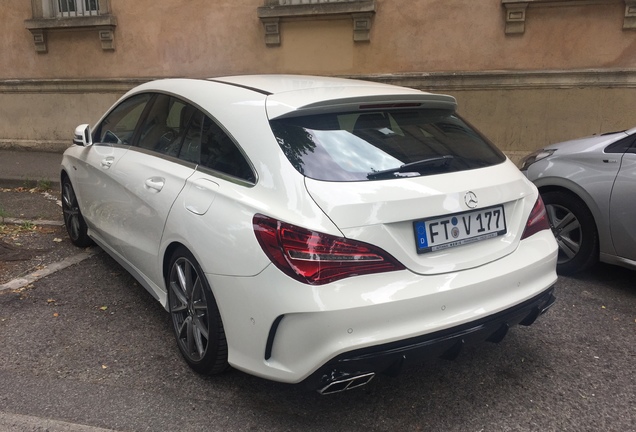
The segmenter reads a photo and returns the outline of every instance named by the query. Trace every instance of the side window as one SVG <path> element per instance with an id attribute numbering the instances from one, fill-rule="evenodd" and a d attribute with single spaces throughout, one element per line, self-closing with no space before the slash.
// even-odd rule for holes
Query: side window
<path id="1" fill-rule="evenodd" d="M 139 147 L 175 157 L 179 154 L 181 144 L 194 109 L 182 101 L 173 97 L 161 94 L 156 97 L 140 129 Z"/>
<path id="2" fill-rule="evenodd" d="M 241 152 L 232 140 L 216 123 L 206 116 L 203 121 L 203 125 L 201 135 L 201 165 L 219 172 L 223 173 L 252 182 L 255 182 L 255 176 L 250 166 Z"/>
<path id="3" fill-rule="evenodd" d="M 133 96 L 120 103 L 116 108 L 111 111 L 108 115 L 96 129 L 95 134 L 93 138 L 95 142 L 130 145 L 135 128 L 143 111 L 152 95 L 147 93 Z"/>
<path id="4" fill-rule="evenodd" d="M 604 153 L 624 153 L 626 152 L 633 153 L 635 152 L 634 142 L 635 144 L 636 135 L 631 135 L 618 141 L 612 144 L 605 148 Z"/>

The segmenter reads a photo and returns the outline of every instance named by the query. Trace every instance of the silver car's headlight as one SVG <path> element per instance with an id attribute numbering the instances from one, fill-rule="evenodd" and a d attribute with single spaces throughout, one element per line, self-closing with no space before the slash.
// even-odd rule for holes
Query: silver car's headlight
<path id="1" fill-rule="evenodd" d="M 528 155 L 521 160 L 519 164 L 520 170 L 523 171 L 527 170 L 529 166 L 537 162 L 550 156 L 556 152 L 556 149 L 540 149 Z"/>

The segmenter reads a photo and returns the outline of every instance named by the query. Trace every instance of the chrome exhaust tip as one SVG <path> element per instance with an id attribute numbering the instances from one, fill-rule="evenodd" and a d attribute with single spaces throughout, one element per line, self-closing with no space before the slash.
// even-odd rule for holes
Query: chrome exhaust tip
<path id="1" fill-rule="evenodd" d="M 375 375 L 374 372 L 367 373 L 353 376 L 349 376 L 339 379 L 334 380 L 322 388 L 317 390 L 321 395 L 332 394 L 341 392 L 349 390 L 363 386 L 367 384 L 372 380 Z"/>

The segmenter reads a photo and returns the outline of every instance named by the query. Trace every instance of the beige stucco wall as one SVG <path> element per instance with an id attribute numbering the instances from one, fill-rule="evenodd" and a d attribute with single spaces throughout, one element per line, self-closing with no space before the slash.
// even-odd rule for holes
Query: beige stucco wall
<path id="1" fill-rule="evenodd" d="M 96 31 L 55 32 L 48 35 L 48 53 L 36 54 L 31 33 L 25 27 L 24 20 L 32 17 L 29 0 L 1 0 L 0 13 L 0 146 L 41 146 L 58 149 L 66 145 L 75 125 L 93 121 L 129 86 L 148 78 L 177 76 L 200 77 L 249 73 L 299 73 L 349 76 L 384 80 L 388 75 L 394 83 L 453 94 L 459 99 L 460 112 L 511 154 L 523 153 L 549 143 L 586 134 L 636 126 L 636 116 L 630 108 L 636 86 L 636 30 L 623 30 L 625 2 L 618 0 L 610 4 L 527 9 L 525 34 L 505 35 L 505 14 L 500 0 L 378 0 L 369 42 L 354 42 L 350 18 L 282 21 L 281 26 L 281 46 L 266 47 L 263 27 L 257 16 L 257 7 L 264 5 L 264 0 L 190 0 L 184 3 L 167 0 L 110 0 L 112 14 L 117 18 L 114 52 L 102 50 Z M 467 82 L 464 76 L 483 71 L 481 79 Z M 535 76 L 536 71 L 556 71 L 556 74 Z M 502 85 L 501 71 L 506 71 L 507 85 Z M 69 81 L 69 85 L 59 85 L 53 80 Z M 577 72 L 593 70 L 583 76 Z M 614 71 L 627 72 L 618 77 Z"/>
<path id="2" fill-rule="evenodd" d="M 623 31 L 624 2 L 618 0 L 612 4 L 528 9 L 525 34 L 512 36 L 504 34 L 504 9 L 499 0 L 378 0 L 369 43 L 353 43 L 351 19 L 281 22 L 281 46 L 265 47 L 263 27 L 257 16 L 257 8 L 264 0 L 191 0 L 184 2 L 165 0 L 111 0 L 111 9 L 118 22 L 115 32 L 116 51 L 102 51 L 96 32 L 84 31 L 49 34 L 48 54 L 37 54 L 23 20 L 31 17 L 30 1 L 24 0 L 2 0 L 0 7 L 0 52 L 2 60 L 0 79 L 31 78 L 206 76 L 234 73 L 277 73 L 286 72 L 332 74 L 401 73 L 405 72 L 570 69 L 636 67 L 636 31 Z"/>

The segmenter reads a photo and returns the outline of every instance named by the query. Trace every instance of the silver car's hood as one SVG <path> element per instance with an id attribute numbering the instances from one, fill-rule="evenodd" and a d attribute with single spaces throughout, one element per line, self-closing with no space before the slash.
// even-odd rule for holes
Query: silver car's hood
<path id="1" fill-rule="evenodd" d="M 633 130 L 600 135 L 594 135 L 567 141 L 551 145 L 544 147 L 547 149 L 556 149 L 560 155 L 567 154 L 602 151 L 606 146 L 633 133 L 636 133 L 636 129 L 631 129 Z"/>

